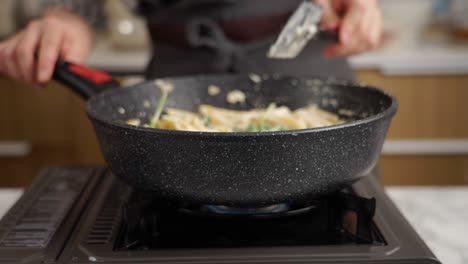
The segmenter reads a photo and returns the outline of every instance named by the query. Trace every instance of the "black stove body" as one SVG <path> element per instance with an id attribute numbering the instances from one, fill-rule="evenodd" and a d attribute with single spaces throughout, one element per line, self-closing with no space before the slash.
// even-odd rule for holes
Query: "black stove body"
<path id="1" fill-rule="evenodd" d="M 31 186 L 0 222 L 0 263 L 169 263 L 174 264 L 185 263 L 347 263 L 439 263 L 434 256 L 392 203 L 374 177 L 368 177 L 356 183 L 349 189 L 300 206 L 282 205 L 260 209 L 237 209 L 214 206 L 189 207 L 177 210 L 147 194 L 137 192 L 115 178 L 108 170 L 101 168 L 83 168 L 56 167 L 43 170 Z"/>

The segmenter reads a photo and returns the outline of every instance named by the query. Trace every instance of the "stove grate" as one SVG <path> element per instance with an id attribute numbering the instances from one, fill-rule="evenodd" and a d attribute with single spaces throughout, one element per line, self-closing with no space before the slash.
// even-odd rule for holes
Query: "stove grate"
<path id="1" fill-rule="evenodd" d="M 8 231 L 0 235 L 0 247 L 6 247 L 45 248 L 69 211 L 73 205 L 75 200 L 81 192 L 85 185 L 87 179 L 83 177 L 78 177 L 83 171 L 68 170 L 63 169 L 60 174 L 53 170 L 49 171 L 49 175 L 45 175 L 46 180 L 37 186 L 38 192 L 31 196 L 21 198 L 26 202 L 31 202 L 23 207 L 16 207 L 11 210 L 12 213 L 6 216 L 4 222 L 9 225 Z"/>
<path id="2" fill-rule="evenodd" d="M 375 199 L 369 199 L 358 196 L 349 192 L 341 192 L 316 200 L 312 209 L 306 210 L 300 214 L 285 214 L 281 217 L 251 217 L 247 215 L 220 215 L 196 213 L 164 207 L 149 196 L 135 191 L 130 199 L 124 204 L 122 212 L 123 228 L 117 243 L 117 250 L 138 250 L 168 248 L 191 248 L 265 246 L 298 245 L 335 245 L 352 244 L 385 245 L 372 220 L 375 210 Z"/>
<path id="3" fill-rule="evenodd" d="M 111 187 L 104 200 L 104 204 L 96 218 L 93 225 L 90 230 L 86 239 L 86 243 L 90 245 L 105 245 L 111 243 L 113 234 L 118 227 L 121 214 L 121 206 L 125 198 L 126 188 L 124 185 L 119 182 L 114 182 Z"/>

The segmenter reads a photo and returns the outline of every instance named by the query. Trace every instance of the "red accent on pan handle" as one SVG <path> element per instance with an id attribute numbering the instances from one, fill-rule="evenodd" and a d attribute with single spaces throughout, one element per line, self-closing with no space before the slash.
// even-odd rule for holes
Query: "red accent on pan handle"
<path id="1" fill-rule="evenodd" d="M 119 87 L 119 83 L 113 79 L 110 75 L 102 71 L 97 70 L 80 65 L 60 60 L 56 63 L 53 75 L 53 79 L 62 83 L 84 98 L 87 99 L 94 96 L 107 89 Z"/>
<path id="2" fill-rule="evenodd" d="M 99 84 L 111 81 L 112 77 L 108 74 L 102 71 L 97 70 L 86 67 L 82 65 L 73 64 L 69 64 L 68 69 L 72 72 L 87 79 L 88 80 L 94 82 L 94 83 Z"/>

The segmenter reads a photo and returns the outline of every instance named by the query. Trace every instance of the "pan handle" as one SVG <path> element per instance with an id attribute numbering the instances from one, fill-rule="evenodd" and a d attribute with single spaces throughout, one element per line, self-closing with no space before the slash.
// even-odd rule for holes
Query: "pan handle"
<path id="1" fill-rule="evenodd" d="M 58 60 L 54 68 L 53 79 L 64 84 L 76 93 L 85 99 L 88 99 L 107 89 L 119 87 L 119 83 L 114 79 L 108 73 L 90 68 L 82 65 L 76 64 L 61 60 Z"/>

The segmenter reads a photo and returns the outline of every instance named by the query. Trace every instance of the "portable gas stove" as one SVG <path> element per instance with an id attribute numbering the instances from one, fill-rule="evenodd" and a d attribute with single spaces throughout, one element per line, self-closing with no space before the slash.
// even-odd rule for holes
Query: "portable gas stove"
<path id="1" fill-rule="evenodd" d="M 282 204 L 259 208 L 233 208 L 209 205 L 174 209 L 170 204 L 160 201 L 149 194 L 135 191 L 115 178 L 106 168 L 84 168 L 56 167 L 43 170 L 31 186 L 0 222 L 0 263 L 173 263 L 392 263 L 439 263 L 434 256 L 385 194 L 378 182 L 371 175 L 356 183 L 349 189 L 300 205 Z"/>

